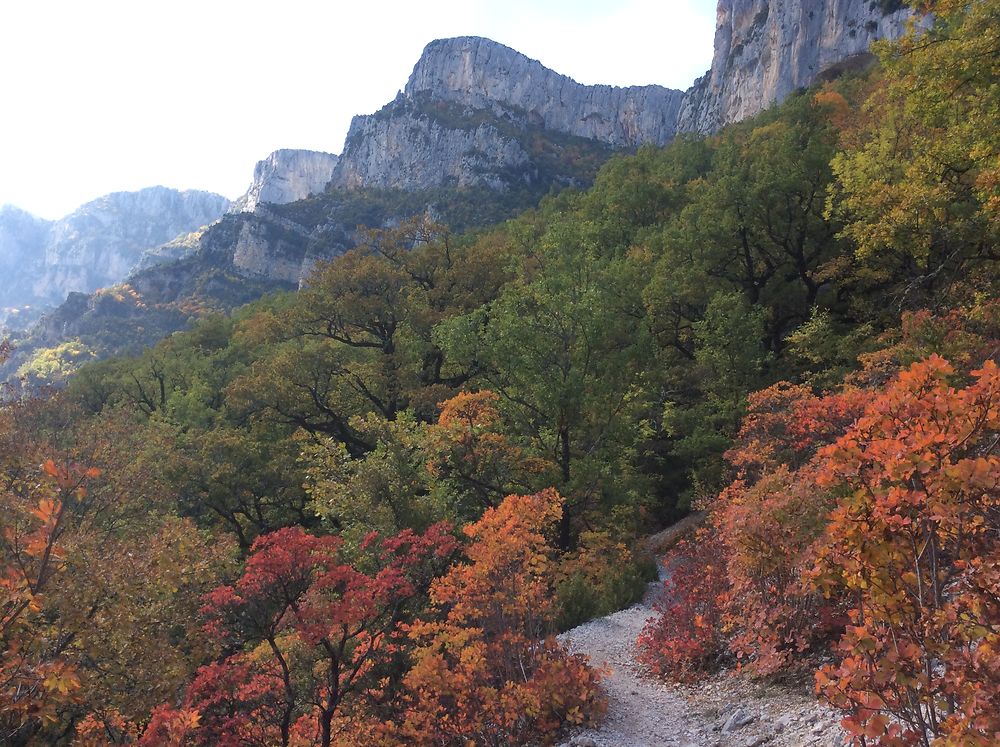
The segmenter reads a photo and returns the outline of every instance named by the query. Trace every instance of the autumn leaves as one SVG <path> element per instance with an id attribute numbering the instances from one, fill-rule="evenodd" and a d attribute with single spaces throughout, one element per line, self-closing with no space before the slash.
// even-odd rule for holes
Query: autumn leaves
<path id="1" fill-rule="evenodd" d="M 1000 733 L 997 652 L 1000 645 L 997 518 L 1000 513 L 1000 371 L 991 359 L 972 371 L 959 371 L 938 355 L 907 367 L 887 385 L 863 389 L 852 386 L 820 398 L 780 385 L 755 396 L 736 448 L 728 455 L 739 476 L 716 500 L 710 525 L 694 545 L 681 551 L 672 600 L 641 641 L 646 657 L 660 672 L 682 680 L 717 665 L 728 654 L 755 673 L 766 674 L 808 664 L 832 653 L 836 660 L 816 671 L 817 693 L 846 714 L 842 723 L 859 744 L 923 744 L 936 737 L 949 744 L 990 745 Z M 688 568 L 701 568 L 700 584 L 693 584 Z"/>
<path id="2" fill-rule="evenodd" d="M 141 745 L 262 745 L 379 745 L 521 744 L 552 735 L 567 725 L 596 724 L 604 710 L 596 673 L 552 638 L 555 609 L 552 586 L 554 551 L 549 539 L 560 516 L 562 499 L 554 490 L 527 496 L 509 496 L 464 530 L 466 543 L 459 542 L 442 523 L 419 533 L 408 529 L 383 540 L 371 534 L 354 563 L 342 558 L 340 538 L 312 536 L 296 526 L 263 536 L 254 543 L 243 572 L 233 585 L 218 587 L 205 597 L 206 629 L 229 655 L 199 669 L 179 706 L 157 706 L 144 730 L 113 712 L 89 715 L 76 730 L 82 745 L 107 745 L 135 740 Z"/>

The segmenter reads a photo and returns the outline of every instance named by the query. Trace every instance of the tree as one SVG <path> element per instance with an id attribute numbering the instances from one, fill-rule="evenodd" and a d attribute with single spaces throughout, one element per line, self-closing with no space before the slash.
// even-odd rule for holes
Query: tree
<path id="1" fill-rule="evenodd" d="M 237 411 L 274 418 L 310 432 L 331 437 L 345 444 L 352 456 L 360 456 L 375 446 L 350 427 L 351 418 L 373 413 L 390 422 L 409 408 L 422 420 L 431 419 L 435 404 L 451 395 L 472 375 L 470 369 L 450 364 L 430 336 L 433 325 L 450 314 L 468 311 L 492 297 L 504 277 L 504 245 L 483 241 L 481 246 L 456 246 L 443 228 L 416 218 L 394 229 L 364 232 L 361 245 L 339 257 L 316 265 L 306 286 L 289 307 L 277 315 L 266 310 L 243 321 L 236 336 L 262 353 L 257 361 L 226 390 Z"/>
<path id="2" fill-rule="evenodd" d="M 446 526 L 438 524 L 419 535 L 410 529 L 382 541 L 376 551 L 374 535 L 361 550 L 372 548 L 369 572 L 339 559 L 341 540 L 335 537 L 315 537 L 295 526 L 264 535 L 255 541 L 243 573 L 234 585 L 220 587 L 209 594 L 204 609 L 209 629 L 232 654 L 222 660 L 202 668 L 186 692 L 184 708 L 198 712 L 199 723 L 191 738 L 194 744 L 290 744 L 294 733 L 310 734 L 313 743 L 328 747 L 334 739 L 335 721 L 350 706 L 360 707 L 387 686 L 382 680 L 394 654 L 396 630 L 412 611 L 410 603 L 419 596 L 456 545 Z"/>
<path id="3" fill-rule="evenodd" d="M 828 594 L 840 591 L 856 599 L 848 630 L 838 648 L 839 662 L 817 673 L 817 688 L 830 702 L 848 712 L 844 723 L 861 744 L 867 739 L 883 744 L 928 744 L 935 736 L 956 744 L 988 745 L 1000 738 L 1000 690 L 996 654 L 1000 647 L 1000 620 L 997 523 L 1000 510 L 1000 372 L 992 360 L 973 372 L 971 384 L 958 390 L 947 383 L 957 373 L 943 358 L 934 355 L 903 372 L 865 411 L 864 416 L 832 446 L 825 448 L 820 483 L 838 490 L 840 498 L 819 551 L 813 583 Z"/>
<path id="4" fill-rule="evenodd" d="M 387 421 L 373 414 L 352 419 L 352 426 L 374 447 L 361 457 L 352 457 L 344 446 L 331 439 L 305 440 L 302 451 L 310 509 L 332 530 L 336 531 L 350 549 L 356 548 L 372 530 L 388 535 L 409 528 L 421 530 L 440 520 L 454 518 L 448 508 L 433 492 L 425 447 L 425 425 L 417 422 L 411 411 L 405 411 L 393 421 Z"/>
<path id="5" fill-rule="evenodd" d="M 886 293 L 894 295 L 894 308 L 912 309 L 931 305 L 952 284 L 989 284 L 995 277 L 1000 201 L 1000 145 L 995 124 L 1000 98 L 996 83 L 1000 70 L 997 52 L 1000 5 L 996 0 L 938 0 L 919 4 L 922 10 L 933 13 L 933 24 L 919 23 L 897 43 L 880 43 L 872 47 L 883 64 L 862 112 L 844 135 L 845 151 L 832 160 L 836 177 L 829 213 L 845 221 L 844 234 L 857 244 L 857 277 L 883 304 Z"/>
<path id="6" fill-rule="evenodd" d="M 670 578 L 665 582 L 662 600 L 655 605 L 658 616 L 647 623 L 636 643 L 639 659 L 651 667 L 656 674 L 680 682 L 692 681 L 717 668 L 722 660 L 725 642 L 721 627 L 724 594 L 727 588 L 725 573 L 726 548 L 713 531 L 699 531 L 695 537 L 681 542 L 664 560 L 673 569 Z"/>
<path id="7" fill-rule="evenodd" d="M 58 708 L 73 699 L 80 684 L 76 666 L 57 649 L 53 652 L 54 641 L 41 634 L 40 616 L 44 602 L 44 595 L 65 567 L 66 552 L 61 543 L 67 528 L 72 504 L 86 496 L 85 481 L 95 474 L 72 467 L 60 467 L 50 460 L 41 467 L 45 478 L 35 483 L 15 483 L 1 494 L 4 523 L 0 544 L 0 735 L 6 744 L 24 744 L 44 721 L 58 720 Z"/>
<path id="8" fill-rule="evenodd" d="M 567 548 L 573 540 L 572 518 L 602 500 L 619 501 L 630 499 L 620 473 L 628 471 L 627 454 L 639 435 L 633 415 L 644 395 L 641 371 L 649 341 L 642 323 L 637 281 L 623 258 L 603 255 L 573 225 L 561 224 L 551 227 L 525 264 L 522 278 L 506 286 L 499 299 L 476 312 L 444 322 L 437 330 L 437 339 L 450 358 L 478 363 L 483 381 L 500 396 L 513 428 L 536 455 L 558 465 L 560 490 L 566 495 L 559 541 Z M 611 480 L 611 464 L 619 465 L 621 471 Z"/>
<path id="9" fill-rule="evenodd" d="M 458 518 L 469 520 L 477 519 L 484 510 L 496 506 L 516 489 L 527 489 L 552 473 L 553 464 L 542 459 L 530 457 L 504 433 L 504 425 L 500 410 L 500 397 L 494 391 L 462 392 L 442 403 L 438 421 L 426 429 L 426 468 L 432 480 L 434 492 L 440 494 Z"/>
<path id="10" fill-rule="evenodd" d="M 523 744 L 554 733 L 564 725 L 596 724 L 605 706 L 597 689 L 598 677 L 579 656 L 572 656 L 550 636 L 555 613 L 552 588 L 554 551 L 546 537 L 559 521 L 561 498 L 553 489 L 529 496 L 510 496 L 463 531 L 471 541 L 465 551 L 467 562 L 457 563 L 431 586 L 430 598 L 443 619 L 426 621 L 413 626 L 410 635 L 418 643 L 413 666 L 405 680 L 411 699 L 401 729 L 406 742 L 420 745 Z"/>
<path id="11" fill-rule="evenodd" d="M 835 151 L 835 135 L 826 107 L 805 95 L 793 97 L 780 108 L 721 133 L 709 173 L 689 187 L 690 198 L 677 220 L 666 228 L 657 294 L 650 296 L 656 315 L 674 314 L 695 304 L 703 306 L 714 293 L 739 292 L 750 305 L 767 308 L 765 341 L 770 352 L 781 351 L 784 337 L 791 328 L 808 319 L 812 306 L 830 302 L 823 294 L 823 266 L 842 252 L 835 225 L 824 217 L 826 189 L 832 177 L 829 162 Z M 659 325 L 668 329 L 673 326 L 663 321 Z"/>
<path id="12" fill-rule="evenodd" d="M 223 529 L 233 534 L 243 552 L 247 552 L 256 536 L 282 527 L 297 524 L 306 525 L 316 520 L 306 509 L 307 496 L 302 488 L 304 475 L 297 461 L 301 447 L 286 428 L 272 422 L 254 421 L 238 427 L 222 421 L 209 428 L 190 428 L 183 432 L 173 431 L 171 441 L 164 450 L 163 461 L 170 481 L 177 492 L 177 510 L 199 521 L 203 526 Z"/>
<path id="13" fill-rule="evenodd" d="M 695 342 L 694 360 L 687 365 L 685 376 L 697 382 L 700 395 L 697 402 L 667 401 L 664 410 L 664 426 L 675 438 L 674 453 L 682 457 L 690 467 L 693 482 L 703 491 L 718 487 L 722 472 L 721 455 L 732 442 L 744 413 L 747 395 L 760 384 L 768 358 L 764 345 L 765 327 L 763 310 L 748 304 L 742 295 L 735 293 L 718 293 L 712 297 L 699 320 L 692 323 Z"/>
<path id="14" fill-rule="evenodd" d="M 12 623 L 4 642 L 8 654 L 15 650 L 24 666 L 60 668 L 72 673 L 75 686 L 47 701 L 52 707 L 26 719 L 8 742 L 57 741 L 83 713 L 117 708 L 126 718 L 143 718 L 154 704 L 178 691 L 212 648 L 194 624 L 200 594 L 213 586 L 232 558 L 232 546 L 222 538 L 210 536 L 172 513 L 157 470 L 152 465 L 160 446 L 153 432 L 141 430 L 133 417 L 111 411 L 94 420 L 74 421 L 74 409 L 57 398 L 43 402 L 28 402 L 0 410 L 0 506 L 3 510 L 3 565 L 12 564 L 20 580 L 6 577 L 31 603 L 10 609 Z M 20 697 L 31 697 L 28 681 L 16 685 Z M 39 459 L 41 453 L 57 454 L 59 459 Z M 43 530 L 49 552 L 41 544 Z"/>

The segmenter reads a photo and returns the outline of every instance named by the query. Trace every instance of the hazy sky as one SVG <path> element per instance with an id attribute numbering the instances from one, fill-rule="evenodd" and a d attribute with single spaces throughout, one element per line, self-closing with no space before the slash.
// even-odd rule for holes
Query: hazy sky
<path id="1" fill-rule="evenodd" d="M 474 34 L 498 40 L 581 82 L 623 85 L 655 83 L 686 89 L 710 64 L 716 0 L 348 0 L 284 0 L 280 2 L 207 0 L 0 0 L 0 204 L 11 203 L 45 218 L 55 218 L 102 194 L 154 185 L 212 190 L 233 199 L 246 190 L 255 162 L 280 147 L 340 152 L 352 114 L 375 112 L 402 88 L 425 43 L 435 38 Z"/>

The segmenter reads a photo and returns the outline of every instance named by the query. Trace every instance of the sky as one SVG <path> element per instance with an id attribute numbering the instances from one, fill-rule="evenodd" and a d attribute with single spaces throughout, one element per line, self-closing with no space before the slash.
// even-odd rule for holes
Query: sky
<path id="1" fill-rule="evenodd" d="M 582 83 L 624 85 L 658 84 L 685 89 L 710 66 L 717 0 L 500 0 L 281 0 L 0 0 L 0 205 L 11 204 L 52 220 L 103 194 L 161 184 L 180 189 L 203 189 L 236 198 L 248 188 L 255 162 L 281 147 L 340 152 L 352 115 L 375 112 L 401 89 L 426 43 L 437 38 L 476 34 L 499 41 Z"/>

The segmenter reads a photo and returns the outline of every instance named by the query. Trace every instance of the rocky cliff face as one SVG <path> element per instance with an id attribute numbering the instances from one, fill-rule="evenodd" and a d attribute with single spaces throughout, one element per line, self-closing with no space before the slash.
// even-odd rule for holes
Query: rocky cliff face
<path id="1" fill-rule="evenodd" d="M 398 97 L 376 114 L 354 118 L 331 184 L 346 188 L 371 187 L 413 189 L 482 186 L 501 191 L 527 183 L 575 184 L 583 180 L 566 167 L 565 151 L 597 145 L 611 151 L 649 143 L 663 145 L 681 131 L 707 133 L 760 112 L 827 73 L 868 62 L 871 41 L 899 37 L 911 12 L 898 0 L 719 0 L 713 67 L 686 93 L 658 86 L 622 87 L 582 85 L 503 45 L 477 37 L 443 39 L 429 43 Z M 538 163 L 539 139 L 556 151 L 546 164 Z"/>
<path id="2" fill-rule="evenodd" d="M 43 305 L 61 302 L 71 292 L 89 292 L 122 280 L 139 262 L 143 252 L 217 220 L 228 207 L 228 201 L 219 195 L 195 191 L 182 192 L 162 187 L 155 187 L 133 192 L 114 193 L 88 203 L 61 220 L 50 222 L 33 218 L 20 211 L 6 209 L 0 216 L 0 264 L 6 271 L 5 283 L 0 288 L 0 307 Z"/>
<path id="3" fill-rule="evenodd" d="M 673 136 L 682 92 L 658 86 L 616 87 L 605 85 L 586 86 L 552 70 L 514 50 L 490 40 L 476 37 L 461 37 L 434 41 L 428 44 L 403 90 L 404 97 L 413 100 L 425 97 L 439 101 L 448 101 L 466 108 L 491 111 L 497 116 L 523 120 L 547 130 L 600 141 L 616 148 L 632 147 L 642 143 L 667 143 Z"/>
<path id="4" fill-rule="evenodd" d="M 489 116 L 480 116 L 480 122 L 460 111 L 455 111 L 446 106 L 436 106 L 430 101 L 416 102 L 401 96 L 374 116 L 354 117 L 343 153 L 334 175 L 334 184 L 346 189 L 377 188 L 429 189 L 439 187 L 456 187 L 485 186 L 500 191 L 519 178 L 514 175 L 529 162 L 528 152 L 518 139 L 503 131 L 502 123 Z M 446 121 L 450 113 L 454 122 Z"/>
<path id="5" fill-rule="evenodd" d="M 754 115 L 785 98 L 796 89 L 810 85 L 825 74 L 869 61 L 868 49 L 874 40 L 901 36 L 911 12 L 898 0 L 719 0 L 713 62 L 711 68 L 685 95 L 678 117 L 677 130 L 707 133 Z"/>
<path id="6" fill-rule="evenodd" d="M 25 261 L 32 261 L 35 256 L 43 252 L 51 222 L 34 216 L 13 206 L 5 205 L 0 208 L 0 267 L 5 271 L 12 270 Z"/>
<path id="7" fill-rule="evenodd" d="M 252 183 L 246 194 L 234 203 L 231 210 L 235 212 L 253 212 L 261 203 L 284 204 L 305 198 L 312 194 L 321 193 L 332 178 L 338 156 L 328 153 L 304 150 L 283 149 L 274 152 L 256 164 Z"/>
<path id="8" fill-rule="evenodd" d="M 488 200 L 509 202 L 513 210 L 530 205 L 549 189 L 589 183 L 600 164 L 616 151 L 648 143 L 664 145 L 680 131 L 708 132 L 760 111 L 829 72 L 859 60 L 874 39 L 899 36 L 909 13 L 895 0 L 719 0 L 713 68 L 686 93 L 657 86 L 623 88 L 582 85 L 501 44 L 473 36 L 439 40 L 428 44 L 399 95 L 376 114 L 354 117 L 341 157 L 307 151 L 281 150 L 257 164 L 251 190 L 234 206 L 232 220 L 206 237 L 207 243 L 242 275 L 300 284 L 316 258 L 335 254 L 351 245 L 356 224 L 378 225 L 431 209 L 462 191 L 486 190 Z M 404 200 L 394 207 L 358 210 L 359 204 L 379 199 L 372 191 L 398 191 L 428 195 L 420 205 Z M 155 259 L 182 256 L 189 244 L 148 254 Z"/>
<path id="9" fill-rule="evenodd" d="M 667 143 L 673 136 L 683 93 L 657 86 L 624 88 L 582 85 L 501 44 L 474 36 L 434 41 L 427 46 L 399 97 L 376 114 L 354 118 L 332 184 L 342 187 L 389 187 L 407 189 L 484 186 L 499 190 L 547 182 L 562 186 L 583 181 L 572 167 L 573 154 L 632 147 L 644 142 Z"/>

